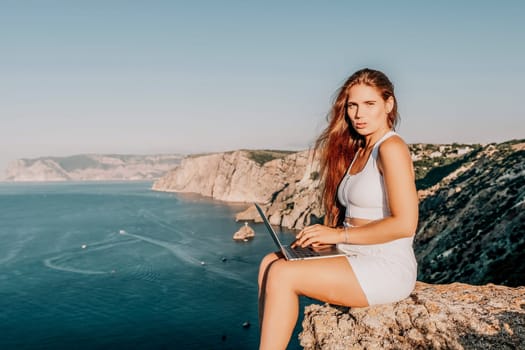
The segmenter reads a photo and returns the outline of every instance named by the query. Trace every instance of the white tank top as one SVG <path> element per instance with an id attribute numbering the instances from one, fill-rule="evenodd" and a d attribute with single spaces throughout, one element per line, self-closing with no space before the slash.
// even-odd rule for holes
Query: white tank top
<path id="1" fill-rule="evenodd" d="M 373 147 L 371 153 L 364 167 L 359 173 L 352 175 L 349 172 L 356 158 L 354 157 L 341 182 L 338 188 L 338 198 L 341 204 L 346 207 L 346 217 L 374 220 L 385 218 L 391 215 L 387 196 L 385 190 L 384 180 L 377 166 L 377 159 L 380 144 L 385 140 L 390 137 L 397 134 L 393 131 L 388 131 Z"/>

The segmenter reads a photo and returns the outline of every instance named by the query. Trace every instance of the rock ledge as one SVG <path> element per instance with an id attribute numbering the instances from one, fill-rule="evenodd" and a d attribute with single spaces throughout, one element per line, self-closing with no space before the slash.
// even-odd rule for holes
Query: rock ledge
<path id="1" fill-rule="evenodd" d="M 416 288 L 409 298 L 396 303 L 364 308 L 349 308 L 330 305 L 311 305 L 306 307 L 302 333 L 299 336 L 301 344 L 305 349 L 466 349 L 512 349 L 525 348 L 525 287 L 512 288 L 490 284 L 482 286 L 475 286 L 459 283 L 444 285 L 434 285 L 417 282 Z"/>

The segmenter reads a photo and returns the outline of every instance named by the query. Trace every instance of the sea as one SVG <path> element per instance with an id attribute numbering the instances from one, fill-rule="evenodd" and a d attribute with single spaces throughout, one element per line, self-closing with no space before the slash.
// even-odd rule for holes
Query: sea
<path id="1" fill-rule="evenodd" d="M 151 191 L 152 182 L 58 182 L 54 183 L 0 183 L 0 349 L 257 349 L 259 340 L 257 301 L 257 278 L 259 262 L 264 255 L 276 249 L 262 224 L 248 223 L 257 232 L 253 240 L 237 242 L 231 237 L 245 222 L 235 222 L 234 215 L 248 207 L 246 203 L 226 203 L 195 195 Z M 288 349 L 300 349 L 297 336 L 301 329 L 301 315 Z M 293 232 L 282 230 L 282 238 L 289 241 L 293 240 Z M 302 297 L 301 308 L 313 301 Z"/>

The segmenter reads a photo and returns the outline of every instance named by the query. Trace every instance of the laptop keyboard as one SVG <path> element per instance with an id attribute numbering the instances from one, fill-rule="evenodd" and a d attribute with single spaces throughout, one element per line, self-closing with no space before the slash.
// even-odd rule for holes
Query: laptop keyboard
<path id="1" fill-rule="evenodd" d="M 290 246 L 286 246 L 285 248 L 290 255 L 295 257 L 302 258 L 317 256 L 319 256 L 319 253 L 307 247 L 301 247 L 291 248 Z"/>

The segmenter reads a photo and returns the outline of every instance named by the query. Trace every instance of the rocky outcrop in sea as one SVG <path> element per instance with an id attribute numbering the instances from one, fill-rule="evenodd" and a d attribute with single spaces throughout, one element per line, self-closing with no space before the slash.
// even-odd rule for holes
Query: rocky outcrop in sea
<path id="1" fill-rule="evenodd" d="M 251 239 L 256 236 L 255 235 L 255 230 L 254 232 L 253 228 L 249 227 L 247 222 L 245 222 L 245 223 L 239 230 L 234 233 L 233 238 L 235 240 L 241 240 L 245 241 Z"/>

